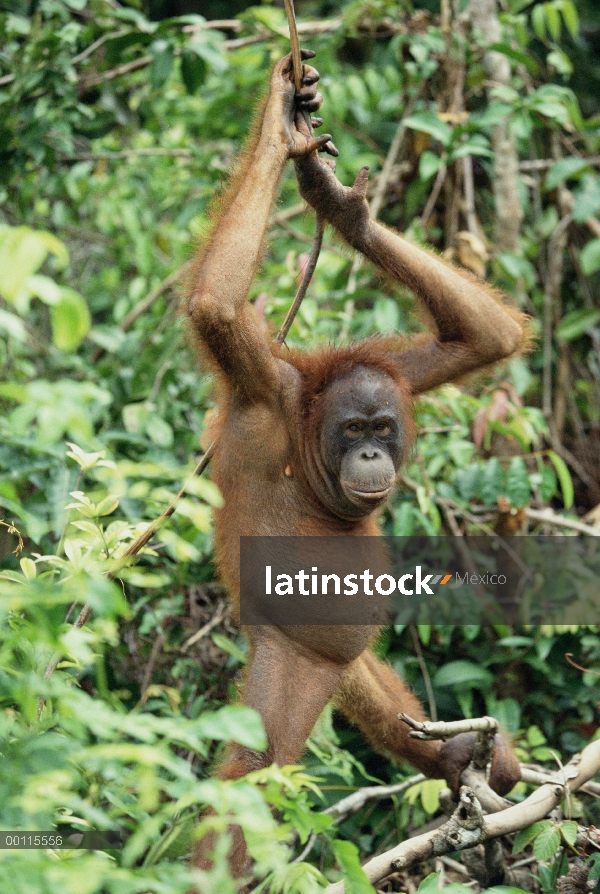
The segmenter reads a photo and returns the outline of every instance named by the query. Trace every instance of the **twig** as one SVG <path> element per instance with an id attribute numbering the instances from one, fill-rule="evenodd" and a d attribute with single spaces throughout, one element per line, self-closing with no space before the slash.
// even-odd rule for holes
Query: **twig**
<path id="1" fill-rule="evenodd" d="M 375 189 L 369 204 L 371 218 L 377 218 L 383 202 L 387 188 L 391 179 L 396 161 L 403 143 L 407 128 L 403 120 L 411 115 L 416 104 L 416 96 L 406 106 L 403 113 L 403 117 L 398 126 L 388 152 L 382 169 L 377 179 Z M 356 290 L 356 276 L 362 265 L 362 255 L 356 255 L 352 264 L 347 285 L 347 294 L 352 295 Z M 347 337 L 349 326 L 353 313 L 354 303 L 352 298 L 346 302 L 346 318 L 339 338 L 343 340 Z"/>
<path id="2" fill-rule="evenodd" d="M 165 642 L 165 635 L 160 631 L 157 635 L 154 641 L 148 663 L 145 669 L 141 687 L 141 695 L 140 700 L 143 705 L 146 700 L 146 691 L 150 683 L 155 664 Z"/>
<path id="3" fill-rule="evenodd" d="M 521 780 L 528 784 L 535 785 L 539 785 L 551 782 L 556 782 L 562 785 L 562 781 L 555 772 L 533 765 L 521 764 Z M 600 798 L 600 782 L 589 781 L 580 787 L 580 791 L 588 794 L 596 798 Z"/>
<path id="4" fill-rule="evenodd" d="M 547 159 L 540 159 L 521 161 L 518 166 L 520 171 L 541 171 L 550 169 L 556 163 L 557 159 L 555 158 L 551 158 Z M 596 156 L 592 156 L 582 159 L 588 164 L 592 166 L 600 166 L 600 155 Z"/>
<path id="5" fill-rule="evenodd" d="M 82 608 L 78 616 L 72 626 L 77 629 L 83 627 L 91 615 L 92 607 L 86 604 Z M 45 670 L 43 679 L 48 680 L 54 673 L 62 657 L 62 653 L 55 653 Z M 46 698 L 42 696 L 38 701 L 37 720 L 39 721 L 44 707 L 46 703 Z"/>
<path id="6" fill-rule="evenodd" d="M 182 29 L 184 33 L 190 33 L 195 34 L 203 30 L 213 29 L 222 30 L 228 30 L 236 32 L 241 31 L 244 26 L 244 23 L 238 19 L 217 19 L 195 24 L 185 25 Z"/>
<path id="7" fill-rule="evenodd" d="M 212 629 L 220 624 L 226 614 L 228 606 L 226 602 L 222 601 L 219 605 L 216 612 L 212 618 L 197 631 L 185 641 L 181 647 L 180 651 L 185 652 L 211 631 Z"/>
<path id="8" fill-rule="evenodd" d="M 97 73 L 87 73 L 82 76 L 78 83 L 78 88 L 80 93 L 84 93 L 90 89 L 103 83 L 117 78 L 148 66 L 153 62 L 153 56 L 144 56 L 130 62 L 121 64 L 112 69 Z"/>
<path id="9" fill-rule="evenodd" d="M 156 148 L 146 148 L 99 152 L 85 152 L 69 155 L 60 155 L 58 161 L 63 162 L 95 161 L 108 160 L 115 160 L 142 157 L 180 157 L 188 159 L 194 158 L 194 154 L 192 150 L 184 149 L 154 147 Z"/>
<path id="10" fill-rule="evenodd" d="M 294 79 L 296 91 L 300 92 L 302 85 L 302 75 L 303 71 L 299 41 L 294 9 L 293 0 L 284 0 L 284 6 L 288 23 Z"/>
<path id="11" fill-rule="evenodd" d="M 304 861 L 311 851 L 313 847 L 316 842 L 318 837 L 317 833 L 313 831 L 310 834 L 307 842 L 305 846 L 298 856 L 294 858 L 291 862 L 294 863 L 299 863 Z"/>
<path id="12" fill-rule="evenodd" d="M 482 771 L 478 771 L 469 767 L 461 773 L 461 782 L 470 787 L 486 812 L 490 814 L 506 809 L 511 806 L 511 802 L 498 795 L 489 785 L 486 780 Z"/>
<path id="13" fill-rule="evenodd" d="M 420 219 L 420 225 L 422 228 L 426 227 L 428 220 L 432 213 L 447 175 L 447 165 L 443 163 L 438 172 L 430 195 Z"/>
<path id="14" fill-rule="evenodd" d="M 468 871 L 465 866 L 449 857 L 445 856 L 441 856 L 440 861 L 448 868 L 460 874 L 465 876 L 473 881 Z"/>
<path id="15" fill-rule="evenodd" d="M 154 289 L 150 292 L 136 305 L 132 309 L 119 324 L 118 327 L 123 332 L 127 331 L 139 317 L 149 309 L 152 305 L 161 295 L 180 281 L 184 268 L 182 267 L 172 273 L 168 276 Z M 93 353 L 91 362 L 96 363 L 107 353 L 106 348 L 102 347 L 98 347 Z"/>
<path id="16" fill-rule="evenodd" d="M 339 801 L 322 812 L 329 815 L 333 815 L 340 822 L 363 807 L 367 802 L 381 800 L 402 794 L 410 788 L 424 781 L 426 777 L 422 774 L 417 774 L 403 782 L 387 786 L 371 786 L 360 788 L 355 792 Z"/>
<path id="17" fill-rule="evenodd" d="M 432 683 L 424 658 L 417 630 L 414 624 L 410 624 L 409 627 L 411 637 L 413 642 L 413 646 L 421 671 L 427 694 L 429 706 L 429 713 L 430 717 L 433 722 L 437 721 L 437 708 Z"/>
<path id="18" fill-rule="evenodd" d="M 187 480 L 183 486 L 167 507 L 130 546 L 125 552 L 115 568 L 108 575 L 109 579 L 114 579 L 118 573 L 126 564 L 128 559 L 137 555 L 153 536 L 162 525 L 164 521 L 171 517 L 174 513 L 180 499 L 186 496 Z M 215 445 L 213 442 L 198 463 L 188 480 L 200 475 L 207 467 L 214 453 Z"/>
<path id="19" fill-rule="evenodd" d="M 150 292 L 136 305 L 132 309 L 123 319 L 119 324 L 119 328 L 123 331 L 127 331 L 140 316 L 144 314 L 163 293 L 171 288 L 180 280 L 184 268 L 180 268 L 172 273 L 163 280 L 155 289 Z"/>
<path id="20" fill-rule="evenodd" d="M 387 188 L 393 172 L 394 167 L 406 135 L 407 128 L 404 122 L 405 119 L 411 115 L 416 104 L 416 97 L 408 102 L 403 112 L 403 119 L 399 124 L 387 154 L 381 173 L 377 179 L 375 189 L 370 204 L 370 213 L 373 218 L 377 218 L 383 202 Z"/>
<path id="21" fill-rule="evenodd" d="M 106 33 L 100 37 L 77 55 L 71 59 L 70 64 L 74 66 L 88 58 L 97 49 L 110 39 L 116 38 L 128 33 L 127 29 L 121 29 L 123 30 Z"/>
<path id="22" fill-rule="evenodd" d="M 554 512 L 550 509 L 538 510 L 527 507 L 525 511 L 526 516 L 532 520 L 548 524 L 557 527 L 562 527 L 595 537 L 600 537 L 600 530 L 585 524 L 576 520 L 566 518 Z"/>
<path id="23" fill-rule="evenodd" d="M 402 712 L 397 716 L 411 728 L 410 737 L 423 740 L 446 739 L 467 732 L 477 732 L 496 733 L 498 729 L 498 721 L 494 718 L 485 716 L 480 718 L 467 718 L 456 721 L 418 721 Z"/>
<path id="24" fill-rule="evenodd" d="M 464 540 L 464 534 L 457 523 L 453 509 L 446 500 L 435 500 L 442 512 L 452 533 L 456 539 L 456 545 L 459 552 L 465 568 L 469 570 L 469 576 L 474 575 L 477 577 L 477 570 L 471 553 Z M 474 584 L 474 589 L 478 597 L 484 605 L 488 597 L 484 589 L 480 583 Z"/>
<path id="25" fill-rule="evenodd" d="M 463 178 L 464 190 L 465 208 L 467 223 L 467 229 L 473 235 L 478 236 L 478 229 L 475 208 L 475 197 L 473 175 L 473 165 L 472 156 L 465 156 L 463 160 Z"/>
<path id="26" fill-rule="evenodd" d="M 310 255 L 304 271 L 302 280 L 292 304 L 287 314 L 283 324 L 275 340 L 276 344 L 282 344 L 284 341 L 294 320 L 305 295 L 316 267 L 322 244 L 324 229 L 324 224 L 321 218 L 317 216 L 316 225 L 316 230 Z"/>
<path id="27" fill-rule="evenodd" d="M 401 783 L 387 786 L 370 786 L 361 788 L 352 794 L 334 804 L 321 813 L 334 816 L 336 822 L 343 822 L 348 816 L 361 810 L 368 802 L 381 800 L 402 794 L 410 788 L 424 781 L 426 777 L 422 774 L 417 774 Z M 303 851 L 291 862 L 302 862 L 308 855 L 312 849 L 318 837 L 317 833 L 312 832 Z"/>
<path id="28" fill-rule="evenodd" d="M 269 226 L 272 227 L 277 225 L 284 221 L 288 220 L 292 217 L 298 216 L 305 213 L 307 208 L 306 203 L 302 202 L 291 207 L 280 211 L 272 215 L 270 219 Z"/>
<path id="29" fill-rule="evenodd" d="M 550 240 L 548 247 L 548 272 L 544 285 L 543 318 L 543 341 L 542 408 L 547 420 L 552 424 L 552 349 L 554 317 L 559 299 L 563 272 L 563 255 L 567 242 L 567 230 L 573 219 L 571 214 L 567 213 L 559 222 Z"/>

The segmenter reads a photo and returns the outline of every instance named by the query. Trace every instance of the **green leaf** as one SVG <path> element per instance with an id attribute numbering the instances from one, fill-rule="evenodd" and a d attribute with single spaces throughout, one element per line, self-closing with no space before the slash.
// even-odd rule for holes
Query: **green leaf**
<path id="1" fill-rule="evenodd" d="M 442 159 L 437 155 L 429 151 L 424 151 L 421 156 L 419 166 L 419 174 L 422 180 L 428 180 L 437 173 L 443 164 Z"/>
<path id="2" fill-rule="evenodd" d="M 429 134 L 445 146 L 449 145 L 453 133 L 452 128 L 433 111 L 416 112 L 403 120 L 404 125 L 415 130 Z"/>
<path id="3" fill-rule="evenodd" d="M 185 47 L 182 51 L 180 63 L 181 73 L 182 80 L 189 94 L 194 94 L 205 81 L 208 68 L 207 63 L 196 53 Z"/>
<path id="4" fill-rule="evenodd" d="M 49 306 L 55 305 L 59 303 L 61 296 L 61 287 L 52 279 L 44 275 L 36 274 L 29 277 L 27 281 L 27 288 L 30 294 L 38 298 Z"/>
<path id="5" fill-rule="evenodd" d="M 119 500 L 115 497 L 111 496 L 107 496 L 96 505 L 96 513 L 97 517 L 109 515 L 117 509 L 119 505 Z"/>
<path id="6" fill-rule="evenodd" d="M 549 53 L 546 59 L 547 64 L 552 67 L 561 75 L 568 78 L 573 72 L 573 65 L 567 55 L 560 50 L 556 49 Z"/>
<path id="7" fill-rule="evenodd" d="M 586 244 L 579 254 L 579 258 L 582 270 L 585 275 L 591 275 L 600 269 L 600 238 L 596 238 Z"/>
<path id="8" fill-rule="evenodd" d="M 528 894 L 522 889 L 517 887 L 511 886 L 506 886 L 501 885 L 497 886 L 494 886 L 490 888 L 487 888 L 485 894 Z"/>
<path id="9" fill-rule="evenodd" d="M 541 831 L 534 841 L 533 850 L 534 855 L 538 861 L 545 861 L 551 859 L 556 853 L 560 845 L 561 836 L 559 829 L 553 826 Z"/>
<path id="10" fill-rule="evenodd" d="M 591 854 L 586 864 L 587 866 L 591 866 L 589 873 L 588 879 L 592 880 L 600 878 L 600 854 L 598 853 Z"/>
<path id="11" fill-rule="evenodd" d="M 388 298 L 377 298 L 374 307 L 374 324 L 379 334 L 388 334 L 393 333 L 398 329 L 400 322 L 400 315 L 398 306 L 395 300 Z"/>
<path id="12" fill-rule="evenodd" d="M 545 829 L 552 828 L 552 822 L 545 820 L 533 824 L 527 828 L 520 831 L 516 834 L 513 846 L 512 854 L 515 855 L 519 853 Z"/>
<path id="13" fill-rule="evenodd" d="M 487 709 L 489 714 L 497 719 L 502 729 L 515 734 L 518 732 L 521 724 L 521 707 L 515 699 L 511 698 L 507 698 L 495 701 Z M 502 642 L 512 639 L 516 641 L 515 646 L 520 645 L 524 647 L 525 643 L 518 643 L 519 640 L 526 640 L 529 638 L 523 637 L 507 637 Z"/>
<path id="14" fill-rule="evenodd" d="M 244 652 L 236 643 L 219 633 L 214 633 L 211 637 L 214 644 L 223 651 L 235 658 L 240 664 L 245 664 L 247 660 L 247 656 Z"/>
<path id="15" fill-rule="evenodd" d="M 513 457 L 510 463 L 506 476 L 506 495 L 510 501 L 511 505 L 516 508 L 524 506 L 528 503 L 530 495 L 530 487 L 529 478 L 525 464 L 522 458 L 518 457 Z"/>
<path id="16" fill-rule="evenodd" d="M 546 743 L 546 739 L 544 735 L 538 726 L 533 725 L 527 729 L 527 742 L 530 747 L 535 747 Z"/>
<path id="17" fill-rule="evenodd" d="M 596 214 L 600 209 L 600 177 L 595 173 L 589 173 L 583 175 L 580 185 L 575 193 L 575 203 L 573 207 L 573 219 L 578 223 L 584 222 L 587 218 Z"/>
<path id="18" fill-rule="evenodd" d="M 487 139 L 480 134 L 475 136 L 457 145 L 450 154 L 449 161 L 455 161 L 458 159 L 469 156 L 486 157 L 490 158 L 494 156 L 490 148 Z"/>
<path id="19" fill-rule="evenodd" d="M 546 35 L 546 20 L 544 8 L 543 4 L 539 4 L 534 7 L 532 11 L 532 25 L 535 32 L 539 39 L 543 41 Z"/>
<path id="20" fill-rule="evenodd" d="M 221 45 L 222 43 L 222 35 L 217 31 L 206 31 L 200 33 L 197 37 L 189 42 L 188 47 L 206 62 L 209 67 L 217 74 L 222 74 L 228 67 L 228 60 L 225 52 Z"/>
<path id="21" fill-rule="evenodd" d="M 29 558 L 23 557 L 20 561 L 20 566 L 23 573 L 26 579 L 30 581 L 34 579 L 37 574 L 37 570 L 35 562 Z"/>
<path id="22" fill-rule="evenodd" d="M 560 38 L 561 26 L 560 17 L 557 9 L 552 2 L 544 3 L 544 10 L 546 22 L 550 35 L 555 42 Z"/>
<path id="23" fill-rule="evenodd" d="M 337 840 L 332 842 L 332 848 L 343 875 L 346 894 L 376 894 L 375 890 L 369 881 L 367 876 L 360 863 L 357 847 L 352 842 Z"/>
<path id="24" fill-rule="evenodd" d="M 440 871 L 435 873 L 432 873 L 423 879 L 417 890 L 417 894 L 435 894 L 440 891 Z"/>
<path id="25" fill-rule="evenodd" d="M 53 343 L 59 349 L 65 351 L 74 351 L 89 332 L 91 325 L 91 316 L 86 303 L 82 296 L 71 288 L 62 287 L 60 291 L 60 301 L 50 307 L 50 314 Z"/>
<path id="26" fill-rule="evenodd" d="M 446 787 L 445 781 L 436 779 L 427 779 L 421 784 L 420 793 L 422 806 L 426 813 L 430 816 L 434 815 L 438 810 L 440 805 L 439 796 L 441 790 Z"/>
<path id="27" fill-rule="evenodd" d="M 217 508 L 223 507 L 223 498 L 217 485 L 212 480 L 200 476 L 196 476 L 186 483 L 186 491 L 188 495 L 192 495 L 200 498 L 206 502 L 211 506 Z"/>
<path id="28" fill-rule="evenodd" d="M 172 46 L 166 41 L 161 39 L 154 42 L 150 48 L 153 59 L 151 70 L 151 84 L 153 89 L 157 89 L 163 86 L 170 76 L 174 60 L 174 51 Z"/>
<path id="29" fill-rule="evenodd" d="M 552 190 L 565 181 L 574 177 L 589 167 L 589 162 L 582 158 L 568 157 L 558 160 L 549 170 L 545 179 L 545 186 L 546 190 Z"/>
<path id="30" fill-rule="evenodd" d="M 507 43 L 502 42 L 491 45 L 486 51 L 495 51 L 500 53 L 512 60 L 523 66 L 532 74 L 537 74 L 539 71 L 539 65 L 530 54 L 514 47 Z"/>
<path id="31" fill-rule="evenodd" d="M 553 464 L 556 471 L 559 482 L 561 486 L 562 497 L 565 508 L 568 509 L 572 506 L 574 497 L 574 492 L 572 480 L 570 473 L 563 459 L 553 451 L 549 450 L 547 455 Z"/>
<path id="32" fill-rule="evenodd" d="M 498 498 L 504 491 L 504 473 L 498 457 L 491 457 L 483 468 L 480 487 L 479 494 L 483 502 L 488 505 L 492 505 L 496 504 Z"/>
<path id="33" fill-rule="evenodd" d="M 510 103 L 496 101 L 492 101 L 487 108 L 480 112 L 474 112 L 470 117 L 470 123 L 480 128 L 489 128 L 503 121 L 514 112 L 514 105 Z"/>
<path id="34" fill-rule="evenodd" d="M 547 502 L 553 497 L 556 491 L 557 479 L 553 469 L 548 466 L 542 466 L 540 474 L 541 478 L 540 487 L 540 494 L 542 501 Z"/>
<path id="35" fill-rule="evenodd" d="M 68 262 L 68 252 L 63 243 L 50 233 L 32 230 L 28 227 L 11 227 L 0 224 L 0 292 L 10 303 L 14 303 L 26 288 L 28 279 L 39 269 L 49 253 L 54 254 L 62 267 Z"/>
<path id="36" fill-rule="evenodd" d="M 570 341 L 575 339 L 586 333 L 600 321 L 600 309 L 582 309 L 567 314 L 559 323 L 556 328 L 556 337 L 562 341 Z"/>
<path id="37" fill-rule="evenodd" d="M 572 38 L 576 38 L 579 33 L 579 20 L 577 8 L 571 0 L 563 0 L 561 11 L 564 22 Z"/>
<path id="38" fill-rule="evenodd" d="M 434 679 L 434 686 L 438 687 L 455 686 L 483 688 L 490 687 L 494 681 L 494 677 L 492 673 L 480 665 L 464 660 L 452 661 L 442 666 L 436 673 Z"/>
<path id="39" fill-rule="evenodd" d="M 172 446 L 174 439 L 173 429 L 166 420 L 154 413 L 150 413 L 145 424 L 145 430 L 151 441 L 161 447 L 168 448 Z"/>
<path id="40" fill-rule="evenodd" d="M 201 714 L 196 723 L 200 737 L 224 741 L 234 741 L 243 746 L 261 751 L 265 750 L 268 743 L 262 720 L 258 712 L 251 708 L 243 705 L 227 705 L 214 712 Z"/>
<path id="41" fill-rule="evenodd" d="M 475 463 L 470 464 L 457 470 L 455 476 L 455 482 L 460 495 L 467 502 L 471 501 L 479 492 L 481 484 L 482 469 L 481 466 Z"/>
<path id="42" fill-rule="evenodd" d="M 23 323 L 19 317 L 12 313 L 0 308 L 0 329 L 7 335 L 12 337 L 16 340 L 23 343 L 27 341 L 27 331 Z"/>
<path id="43" fill-rule="evenodd" d="M 578 824 L 573 821 L 566 821 L 561 823 L 560 830 L 562 836 L 569 845 L 574 846 L 578 835 Z"/>

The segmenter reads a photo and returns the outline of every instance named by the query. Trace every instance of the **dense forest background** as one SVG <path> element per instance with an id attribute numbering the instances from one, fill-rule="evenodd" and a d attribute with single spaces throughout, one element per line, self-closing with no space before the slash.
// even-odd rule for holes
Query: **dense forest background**
<path id="1" fill-rule="evenodd" d="M 348 817 L 323 812 L 358 787 L 407 781 L 414 772 L 377 756 L 357 732 L 328 709 L 318 722 L 302 768 L 270 769 L 233 784 L 210 779 L 210 768 L 228 739 L 264 748 L 264 732 L 252 711 L 230 703 L 247 653 L 215 576 L 211 551 L 211 510 L 221 498 L 209 475 L 191 479 L 175 513 L 134 564 L 114 570 L 127 548 L 173 498 L 207 445 L 203 434 L 213 398 L 209 379 L 200 374 L 180 310 L 178 283 L 207 222 L 207 207 L 241 150 L 270 65 L 290 48 L 282 4 L 211 0 L 16 0 L 0 2 L 0 519 L 0 702 L 0 827 L 5 830 L 98 829 L 122 832 L 123 850 L 0 850 L 0 889 L 18 894 L 123 894 L 186 891 L 191 876 L 185 861 L 196 818 L 207 804 L 243 825 L 256 865 L 256 879 L 266 878 L 271 890 L 311 894 L 343 875 L 350 892 L 372 892 L 359 863 L 427 825 L 439 812 L 440 781 L 413 784 L 403 796 L 368 802 Z M 461 388 L 448 386 L 422 399 L 417 410 L 418 441 L 382 527 L 389 534 L 479 533 L 491 537 L 538 533 L 594 537 L 600 533 L 600 13 L 596 0 L 351 0 L 296 1 L 302 44 L 317 50 L 325 124 L 339 148 L 337 175 L 348 185 L 363 163 L 371 167 L 371 213 L 498 286 L 532 317 L 536 339 L 532 352 Z M 597 678 L 567 662 L 566 652 L 585 668 L 600 669 L 600 636 L 591 616 L 567 627 L 490 625 L 387 628 L 376 648 L 411 684 L 432 713 L 445 720 L 490 714 L 511 734 L 521 761 L 554 769 L 598 735 Z M 328 234 L 312 284 L 287 341 L 301 347 L 420 328 L 411 295 L 383 283 Z M 289 169 L 284 178 L 266 255 L 251 295 L 273 331 L 283 322 L 315 232 Z M 553 894 L 571 856 L 584 853 L 560 818 L 585 826 L 600 819 L 592 797 L 572 796 L 566 813 L 515 846 L 534 850 L 519 886 Z M 234 892 L 221 848 L 214 870 L 200 881 L 203 894 Z M 392 878 L 381 890 L 413 890 L 436 866 L 428 864 Z M 423 887 L 448 883 L 467 892 L 447 867 Z M 597 593 L 597 575 L 585 572 L 581 584 Z M 523 781 L 512 795 L 517 802 L 531 790 Z"/>

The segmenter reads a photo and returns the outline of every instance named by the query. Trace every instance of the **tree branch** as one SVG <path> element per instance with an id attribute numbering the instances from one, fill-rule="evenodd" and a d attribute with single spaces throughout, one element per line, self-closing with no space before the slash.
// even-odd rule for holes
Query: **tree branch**
<path id="1" fill-rule="evenodd" d="M 465 786 L 461 791 L 461 801 L 452 819 L 439 829 L 408 840 L 367 862 L 363 868 L 372 884 L 376 884 L 388 875 L 422 860 L 454 850 L 462 850 L 475 844 L 521 830 L 542 819 L 559 804 L 565 795 L 565 789 L 572 793 L 582 788 L 600 769 L 600 739 L 589 744 L 582 753 L 573 757 L 562 773 L 563 782 L 553 781 L 543 784 L 524 801 L 493 815 L 478 817 L 473 803 L 476 799 L 471 791 Z M 326 894 L 345 894 L 344 881 L 327 886 Z M 464 816 L 459 816 L 462 809 Z"/>

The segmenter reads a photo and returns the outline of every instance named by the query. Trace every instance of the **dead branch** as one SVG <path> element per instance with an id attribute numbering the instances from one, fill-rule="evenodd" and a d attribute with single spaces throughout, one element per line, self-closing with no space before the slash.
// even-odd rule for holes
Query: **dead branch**
<path id="1" fill-rule="evenodd" d="M 437 739 L 447 739 L 466 732 L 477 732 L 496 733 L 498 729 L 498 722 L 495 718 L 489 717 L 473 718 L 447 722 L 418 721 L 401 712 L 398 717 L 411 727 L 410 737 L 424 740 Z"/>
<path id="2" fill-rule="evenodd" d="M 518 166 L 520 171 L 532 171 L 536 172 L 540 171 L 549 170 L 556 162 L 556 158 L 549 158 L 547 159 L 538 159 L 521 161 Z M 586 163 L 592 166 L 600 166 L 600 156 L 592 156 L 585 158 Z"/>
<path id="3" fill-rule="evenodd" d="M 556 527 L 569 529 L 589 536 L 600 537 L 600 530 L 577 520 L 567 518 L 555 512 L 550 508 L 541 510 L 526 508 L 525 512 L 527 517 L 535 521 L 544 523 Z"/>
<path id="4" fill-rule="evenodd" d="M 181 652 L 185 652 L 193 645 L 209 633 L 213 629 L 220 624 L 228 611 L 228 604 L 224 599 L 219 605 L 215 613 L 212 618 L 184 642 L 181 647 Z"/>
<path id="5" fill-rule="evenodd" d="M 326 814 L 333 815 L 338 823 L 344 820 L 350 815 L 358 811 L 369 801 L 381 800 L 402 794 L 410 788 L 426 779 L 423 774 L 417 774 L 404 782 L 393 785 L 385 786 L 380 785 L 364 787 L 337 802 L 322 812 Z"/>
<path id="6" fill-rule="evenodd" d="M 559 804 L 565 795 L 565 791 L 576 792 L 600 770 L 600 740 L 591 743 L 579 754 L 574 756 L 562 773 L 562 781 L 544 783 L 523 802 L 489 816 L 479 816 L 473 803 L 477 799 L 467 787 L 461 788 L 461 800 L 452 820 L 439 829 L 405 841 L 383 854 L 379 855 L 366 863 L 363 868 L 371 883 L 375 884 L 393 872 L 406 868 L 416 862 L 456 850 L 462 850 L 478 843 L 521 830 L 542 819 Z M 344 881 L 327 886 L 326 894 L 345 894 Z"/>

